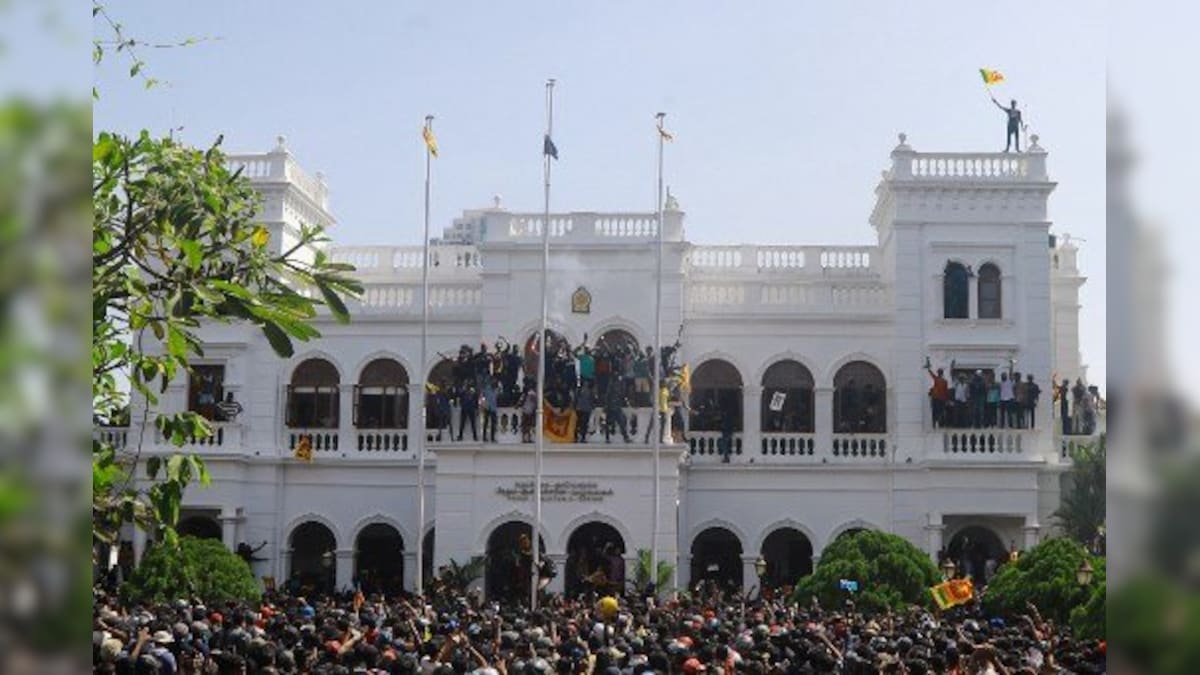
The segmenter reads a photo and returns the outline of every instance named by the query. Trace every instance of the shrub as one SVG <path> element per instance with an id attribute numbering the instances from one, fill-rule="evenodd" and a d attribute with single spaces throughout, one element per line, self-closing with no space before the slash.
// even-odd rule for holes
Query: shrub
<path id="1" fill-rule="evenodd" d="M 247 563 L 241 558 L 224 547 L 221 541 L 182 536 L 175 547 L 165 541 L 153 545 L 145 554 L 140 565 L 121 589 L 122 596 L 129 602 L 167 602 L 175 600 L 196 598 L 210 604 L 232 600 L 253 601 L 260 599 L 261 592 Z"/>
<path id="2" fill-rule="evenodd" d="M 814 595 L 827 607 L 834 606 L 848 598 L 853 599 L 858 608 L 869 611 L 900 609 L 909 604 L 927 605 L 932 601 L 928 589 L 939 581 L 939 573 L 927 554 L 900 536 L 882 532 L 865 530 L 840 536 L 825 549 L 813 574 L 800 580 L 796 586 L 795 599 L 804 604 Z M 860 589 L 852 594 L 840 588 L 841 579 L 857 581 Z"/>
<path id="3" fill-rule="evenodd" d="M 1011 617 L 1026 613 L 1026 603 L 1033 603 L 1044 617 L 1064 625 L 1070 620 L 1072 610 L 1083 607 L 1093 600 L 1094 588 L 1105 585 L 1105 568 L 1103 558 L 1091 556 L 1081 544 L 1066 538 L 1056 538 L 1045 541 L 1022 555 L 1017 562 L 1003 565 L 989 585 L 983 599 L 984 606 L 988 611 Z M 1077 571 L 1086 557 L 1095 571 L 1091 585 L 1081 588 L 1077 580 Z M 1091 609 L 1103 615 L 1103 594 L 1100 594 L 1100 607 Z"/>

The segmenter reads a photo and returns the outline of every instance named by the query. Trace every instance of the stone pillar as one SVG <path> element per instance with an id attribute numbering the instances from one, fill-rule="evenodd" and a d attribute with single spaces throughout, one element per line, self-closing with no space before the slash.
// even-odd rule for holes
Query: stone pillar
<path id="1" fill-rule="evenodd" d="M 833 400 L 834 392 L 831 387 L 817 387 L 814 391 L 814 419 L 815 447 L 817 455 L 823 457 L 829 456 L 832 451 L 833 419 Z"/>
<path id="2" fill-rule="evenodd" d="M 565 584 L 566 568 L 568 555 L 565 553 L 547 553 L 546 555 L 554 565 L 556 575 L 550 582 L 547 588 L 548 591 L 554 593 L 563 593 L 565 589 Z"/>
<path id="3" fill-rule="evenodd" d="M 761 408 L 762 388 L 756 383 L 743 387 L 743 450 L 744 456 L 753 457 L 761 452 Z"/>
<path id="4" fill-rule="evenodd" d="M 943 542 L 945 527 L 940 513 L 931 513 L 929 516 L 929 521 L 925 528 L 928 536 L 928 553 L 935 564 L 939 564 L 938 556 L 944 546 Z"/>
<path id="5" fill-rule="evenodd" d="M 410 592 L 415 592 L 415 584 L 418 572 L 417 567 L 417 558 L 416 551 L 405 550 L 402 555 L 403 563 L 403 569 L 402 578 L 403 588 Z"/>
<path id="6" fill-rule="evenodd" d="M 133 554 L 135 567 L 139 566 L 147 546 L 148 536 L 145 530 L 135 524 L 133 527 Z"/>
<path id="7" fill-rule="evenodd" d="M 678 564 L 676 570 L 676 574 L 677 586 L 679 590 L 685 591 L 689 589 L 691 581 L 690 576 L 692 558 L 690 554 L 681 554 L 678 557 Z"/>
<path id="8" fill-rule="evenodd" d="M 219 517 L 222 528 L 222 541 L 226 548 L 232 551 L 236 551 L 237 543 L 237 528 L 238 522 L 241 518 L 236 508 L 223 508 Z"/>
<path id="9" fill-rule="evenodd" d="M 355 428 L 353 421 L 354 391 L 354 384 L 339 384 L 339 417 L 338 421 L 339 453 L 344 453 L 352 451 L 356 447 Z"/>
<path id="10" fill-rule="evenodd" d="M 742 569 L 742 576 L 743 592 L 748 594 L 752 588 L 758 586 L 759 581 L 755 567 L 755 562 L 758 556 L 756 555 L 741 555 L 743 571 Z"/>
<path id="11" fill-rule="evenodd" d="M 1040 527 L 1037 521 L 1036 515 L 1028 515 L 1025 520 L 1025 524 L 1022 529 L 1024 534 L 1024 550 L 1028 550 L 1037 545 Z"/>
<path id="12" fill-rule="evenodd" d="M 410 383 L 408 390 L 408 423 L 407 428 L 408 446 L 414 453 L 419 446 L 419 439 L 420 431 L 423 427 L 424 398 L 423 385 L 420 381 Z"/>
<path id="13" fill-rule="evenodd" d="M 335 582 L 335 588 L 338 592 L 352 588 L 353 584 L 354 570 L 354 551 L 351 549 L 338 549 L 335 553 L 336 559 Z"/>

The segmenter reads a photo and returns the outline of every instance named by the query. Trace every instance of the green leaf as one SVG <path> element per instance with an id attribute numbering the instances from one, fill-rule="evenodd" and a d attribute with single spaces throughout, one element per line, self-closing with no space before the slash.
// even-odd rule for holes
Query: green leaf
<path id="1" fill-rule="evenodd" d="M 269 322 L 262 325 L 263 332 L 275 353 L 281 357 L 287 358 L 293 356 L 293 346 L 291 341 L 283 330 L 277 325 Z"/>
<path id="2" fill-rule="evenodd" d="M 326 304 L 337 321 L 344 324 L 349 323 L 350 319 L 348 310 L 341 298 L 324 283 L 318 283 L 317 286 Z"/>

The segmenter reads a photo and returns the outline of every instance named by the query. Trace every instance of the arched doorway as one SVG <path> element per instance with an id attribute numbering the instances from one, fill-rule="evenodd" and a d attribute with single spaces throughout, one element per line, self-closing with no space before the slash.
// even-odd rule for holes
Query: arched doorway
<path id="1" fill-rule="evenodd" d="M 527 383 L 531 383 L 536 379 L 540 360 L 539 350 L 541 346 L 536 330 L 524 342 L 522 369 L 524 373 L 524 378 Z M 557 332 L 548 328 L 546 332 L 547 342 L 549 346 L 547 360 L 553 363 L 556 356 L 565 352 L 570 355 L 572 349 L 566 338 Z"/>
<path id="2" fill-rule="evenodd" d="M 594 590 L 603 593 L 622 593 L 626 586 L 624 554 L 625 544 L 622 536 L 612 525 L 598 521 L 591 521 L 575 529 L 568 539 L 565 575 L 565 591 L 570 596 Z"/>
<path id="3" fill-rule="evenodd" d="M 1000 537 L 991 529 L 983 526 L 970 525 L 957 532 L 951 539 L 946 553 L 955 564 L 957 576 L 970 576 L 973 580 L 986 582 L 987 560 L 993 560 L 996 566 L 1007 560 L 1008 554 Z"/>
<path id="4" fill-rule="evenodd" d="M 354 424 L 358 429 L 406 429 L 408 425 L 408 392 L 409 380 L 407 372 L 398 361 L 388 358 L 380 358 L 372 361 L 364 368 L 355 387 L 354 408 Z"/>
<path id="5" fill-rule="evenodd" d="M 530 596 L 531 567 L 532 561 L 531 535 L 532 529 L 529 523 L 517 521 L 509 521 L 495 528 L 489 537 L 487 544 L 487 567 L 485 577 L 485 592 L 488 599 L 510 603 L 528 603 Z M 539 536 L 539 544 L 540 554 L 544 556 L 545 548 L 543 539 Z"/>
<path id="6" fill-rule="evenodd" d="M 813 401 L 814 381 L 810 371 L 802 364 L 793 360 L 784 360 L 775 363 L 767 369 L 762 380 L 761 431 L 771 433 L 810 433 L 814 432 Z"/>
<path id="7" fill-rule="evenodd" d="M 310 358 L 299 364 L 293 373 L 287 392 L 287 426 L 294 428 L 311 428 L 336 429 L 339 425 L 339 410 L 340 374 L 335 366 L 327 360 L 319 358 Z"/>
<path id="8" fill-rule="evenodd" d="M 700 582 L 714 582 L 726 589 L 741 589 L 743 581 L 742 543 L 734 533 L 724 527 L 710 527 L 699 533 L 693 541 L 691 548 L 691 582 L 693 589 Z"/>
<path id="9" fill-rule="evenodd" d="M 742 378 L 736 367 L 724 360 L 714 359 L 700 364 L 695 370 L 690 379 L 692 388 L 689 403 L 691 410 L 690 429 L 694 431 L 721 431 L 724 423 L 731 424 L 734 432 L 742 432 Z"/>
<path id="10" fill-rule="evenodd" d="M 325 593 L 334 591 L 337 564 L 336 549 L 336 539 L 330 529 L 324 524 L 314 521 L 307 521 L 296 527 L 289 538 L 291 557 L 289 585 L 298 593 Z"/>
<path id="11" fill-rule="evenodd" d="M 403 588 L 404 550 L 403 538 L 395 527 L 386 523 L 373 523 L 363 528 L 358 534 L 355 541 L 355 580 L 361 587 L 364 592 L 373 593 L 378 592 L 392 594 L 400 592 Z"/>
<path id="12" fill-rule="evenodd" d="M 765 585 L 775 588 L 794 585 L 799 579 L 812 573 L 812 563 L 813 549 L 810 539 L 802 532 L 792 527 L 782 527 L 771 532 L 763 542 L 760 554 L 766 563 Z"/>
<path id="13" fill-rule="evenodd" d="M 182 518 L 176 528 L 178 535 L 194 537 L 200 539 L 206 539 L 223 540 L 222 527 L 214 517 L 203 515 L 190 515 Z"/>
<path id="14" fill-rule="evenodd" d="M 853 361 L 842 366 L 837 372 L 834 379 L 834 431 L 838 433 L 886 433 L 886 383 L 883 373 L 875 366 L 865 361 Z"/>

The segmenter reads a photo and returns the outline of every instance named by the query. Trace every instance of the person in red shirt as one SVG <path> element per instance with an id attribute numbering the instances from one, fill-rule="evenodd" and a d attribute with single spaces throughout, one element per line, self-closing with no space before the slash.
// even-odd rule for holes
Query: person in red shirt
<path id="1" fill-rule="evenodd" d="M 931 400 L 932 422 L 934 427 L 944 427 L 945 406 L 949 396 L 949 389 L 948 382 L 944 376 L 944 371 L 940 367 L 935 373 L 927 364 L 926 368 L 933 382 L 928 394 Z"/>

